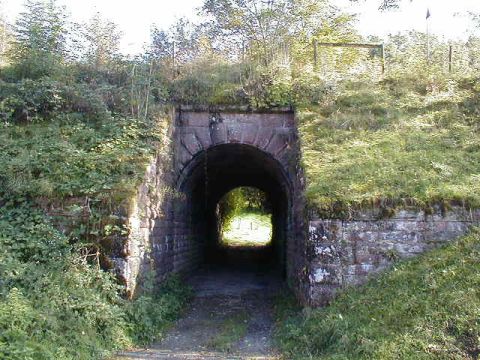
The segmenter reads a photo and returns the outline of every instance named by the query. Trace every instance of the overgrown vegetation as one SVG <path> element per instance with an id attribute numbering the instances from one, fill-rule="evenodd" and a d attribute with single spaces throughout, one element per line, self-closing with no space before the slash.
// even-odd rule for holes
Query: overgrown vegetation
<path id="1" fill-rule="evenodd" d="M 233 218 L 243 213 L 254 213 L 265 214 L 271 212 L 271 206 L 266 194 L 266 193 L 257 188 L 249 187 L 239 187 L 230 191 L 221 198 L 218 205 L 219 218 L 224 229 L 228 229 Z"/>
<path id="2" fill-rule="evenodd" d="M 397 263 L 392 270 L 369 281 L 365 286 L 346 290 L 326 308 L 317 310 L 305 309 L 302 313 L 295 316 L 287 316 L 280 326 L 277 336 L 279 344 L 291 359 L 477 359 L 480 353 L 480 290 L 479 260 L 480 252 L 480 233 L 477 229 L 471 234 L 448 246 L 438 249 L 414 259 Z"/>
<path id="3" fill-rule="evenodd" d="M 150 342 L 158 338 L 181 310 L 188 298 L 189 291 L 176 279 L 172 278 L 161 287 L 146 293 L 131 302 L 121 297 L 122 289 L 111 274 L 88 262 L 88 253 L 81 250 L 84 245 L 77 243 L 72 244 L 66 236 L 56 229 L 40 211 L 24 203 L 10 201 L 1 205 L 0 214 L 0 359 L 97 359 L 105 356 L 112 350 Z"/>
<path id="4" fill-rule="evenodd" d="M 253 187 L 238 187 L 225 194 L 220 200 L 218 204 L 218 211 L 220 223 L 221 244 L 225 246 L 263 246 L 268 245 L 271 241 L 272 232 L 271 213 L 272 211 L 270 203 L 265 192 Z"/>
<path id="5" fill-rule="evenodd" d="M 97 14 L 86 24 L 72 24 L 56 1 L 28 0 L 15 24 L 8 24 L 0 13 L 0 304 L 0 357 L 11 359 L 92 359 L 104 356 L 109 350 L 155 340 L 188 300 L 188 292 L 176 278 L 157 288 L 146 278 L 142 296 L 128 302 L 112 273 L 112 256 L 121 257 L 126 234 L 125 214 L 150 159 L 160 152 L 167 153 L 168 106 L 179 104 L 242 104 L 254 109 L 293 105 L 297 108 L 309 204 L 324 216 L 341 217 L 362 206 L 390 208 L 414 205 L 430 210 L 432 205 L 480 207 L 480 170 L 478 60 L 480 41 L 474 36 L 466 44 L 456 43 L 454 73 L 446 75 L 446 44 L 432 37 L 430 64 L 424 59 L 425 34 L 413 33 L 391 37 L 387 44 L 387 76 L 379 77 L 379 54 L 372 51 L 321 49 L 322 64 L 313 65 L 313 42 L 340 42 L 363 41 L 354 28 L 354 17 L 343 14 L 327 0 L 280 0 L 276 1 L 206 0 L 202 7 L 203 22 L 195 25 L 181 18 L 169 31 L 153 29 L 151 46 L 139 57 L 126 59 L 119 52 L 120 33 L 115 24 Z M 268 201 L 258 192 L 243 190 L 230 196 L 219 208 L 223 225 L 245 209 L 256 213 L 268 211 Z M 290 324 L 284 335 L 286 350 L 299 349 L 306 355 L 315 353 L 316 345 L 290 342 L 303 329 Z M 451 328 L 463 332 L 454 339 L 473 339 L 464 328 Z M 384 9 L 396 5 L 399 1 L 378 1 Z M 456 247 L 467 250 L 473 240 L 465 240 Z M 455 343 L 460 353 L 471 351 Z"/>
<path id="6" fill-rule="evenodd" d="M 447 208 L 453 204 L 469 207 L 480 207 L 480 144 L 478 114 L 478 95 L 477 76 L 467 77 L 449 77 L 436 73 L 417 73 L 412 77 L 405 74 L 391 74 L 380 82 L 352 81 L 341 84 L 323 99 L 319 107 L 305 106 L 298 110 L 299 117 L 303 159 L 307 177 L 307 196 L 313 208 L 328 217 L 348 217 L 354 209 L 377 207 L 389 208 L 414 206 L 428 210 L 439 204 Z"/>
<path id="7" fill-rule="evenodd" d="M 122 257 L 123 243 L 128 232 L 125 221 L 130 202 L 144 173 L 146 165 L 157 152 L 165 150 L 166 129 L 169 125 L 165 115 L 168 110 L 161 102 L 161 91 L 154 84 L 153 74 L 146 63 L 121 59 L 118 53 L 118 37 L 114 26 L 97 17 L 87 26 L 75 30 L 75 35 L 82 34 L 80 51 L 74 52 L 69 46 L 73 36 L 63 10 L 53 1 L 27 1 L 25 9 L 10 32 L 0 72 L 0 359 L 96 359 L 105 357 L 112 350 L 148 343 L 160 337 L 188 301 L 190 291 L 176 278 L 168 279 L 162 286 L 154 285 L 153 280 L 145 279 L 143 289 L 133 300 L 127 300 L 124 290 L 112 271 L 112 256 Z"/>

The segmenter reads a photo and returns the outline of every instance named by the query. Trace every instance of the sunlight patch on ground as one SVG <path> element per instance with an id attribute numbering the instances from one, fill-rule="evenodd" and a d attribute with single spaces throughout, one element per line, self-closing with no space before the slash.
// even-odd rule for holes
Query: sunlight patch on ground
<path id="1" fill-rule="evenodd" d="M 222 244 L 228 246 L 265 246 L 270 244 L 272 235 L 271 215 L 248 213 L 246 214 L 241 214 L 234 217 L 227 228 L 222 232 Z"/>

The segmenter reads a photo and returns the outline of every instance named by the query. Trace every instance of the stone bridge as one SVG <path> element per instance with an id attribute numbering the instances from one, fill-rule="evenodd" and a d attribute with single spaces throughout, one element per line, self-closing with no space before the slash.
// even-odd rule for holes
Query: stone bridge
<path id="1" fill-rule="evenodd" d="M 306 228 L 304 224 L 302 171 L 299 167 L 299 146 L 294 114 L 289 108 L 267 113 L 243 111 L 229 108 L 215 109 L 181 107 L 171 116 L 174 120 L 170 135 L 172 142 L 170 159 L 158 160 L 150 166 L 130 218 L 131 238 L 125 251 L 127 260 L 119 260 L 130 293 L 134 291 L 138 274 L 149 266 L 154 268 L 159 279 L 171 272 L 191 272 L 203 263 L 227 256 L 218 248 L 219 230 L 217 205 L 222 196 L 238 186 L 255 187 L 265 192 L 272 206 L 272 247 L 269 254 L 271 262 L 295 289 L 302 289 L 300 275 L 304 266 Z M 159 189 L 170 189 L 163 192 Z"/>
<path id="2" fill-rule="evenodd" d="M 267 254 L 267 263 L 277 270 L 303 302 L 317 305 L 326 304 L 337 290 L 349 285 L 363 283 L 370 275 L 386 268 L 397 259 L 413 256 L 451 240 L 466 232 L 470 226 L 480 223 L 480 212 L 457 208 L 446 211 L 438 207 L 428 213 L 418 209 L 404 209 L 387 218 L 381 216 L 381 209 L 371 209 L 351 214 L 348 219 L 321 219 L 313 213 L 306 214 L 303 196 L 304 185 L 302 171 L 299 165 L 300 151 L 294 113 L 288 109 L 265 113 L 226 108 L 218 109 L 181 107 L 173 111 L 164 151 L 149 165 L 129 215 L 130 237 L 114 260 L 130 294 L 134 293 L 138 282 L 148 270 L 153 270 L 159 281 L 171 272 L 191 273 L 202 264 L 212 264 L 220 259 L 233 267 L 245 254 L 226 254 L 219 245 L 219 221 L 216 206 L 223 195 L 238 186 L 249 186 L 261 189 L 266 193 L 272 206 L 273 243 Z"/>
<path id="3" fill-rule="evenodd" d="M 186 267 L 215 254 L 218 241 L 218 229 L 216 207 L 220 199 L 231 190 L 240 186 L 249 186 L 258 188 L 266 193 L 272 205 L 273 243 L 274 256 L 277 264 L 281 266 L 286 277 L 293 282 L 296 278 L 302 259 L 303 222 L 300 171 L 298 166 L 299 148 L 295 122 L 293 112 L 288 110 L 274 113 L 248 113 L 221 111 L 196 111 L 181 109 L 176 115 L 175 152 L 175 188 L 187 198 L 176 214 L 176 218 L 182 225 L 182 237 L 177 239 L 185 244 L 185 254 L 189 255 L 180 260 Z"/>

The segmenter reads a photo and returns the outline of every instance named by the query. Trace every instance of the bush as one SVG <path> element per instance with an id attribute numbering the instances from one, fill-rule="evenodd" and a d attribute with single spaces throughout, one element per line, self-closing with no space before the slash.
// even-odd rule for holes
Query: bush
<path id="1" fill-rule="evenodd" d="M 135 301 L 128 303 L 126 310 L 128 325 L 128 333 L 135 343 L 145 345 L 159 339 L 168 326 L 174 321 L 192 295 L 191 289 L 184 286 L 177 275 L 172 276 L 162 283 L 161 287 L 154 287 L 154 274 L 150 273 L 148 284 L 144 284 L 143 290 L 147 292 L 139 296 Z"/>
<path id="2" fill-rule="evenodd" d="M 184 65 L 180 68 L 178 77 L 171 82 L 170 100 L 176 103 L 198 105 L 241 105 L 247 103 L 246 96 L 242 88 L 242 79 L 244 70 L 243 65 L 231 65 L 217 60 L 217 59 L 206 58 L 195 61 L 190 64 Z"/>
<path id="3" fill-rule="evenodd" d="M 0 80 L 0 114 L 5 122 L 30 122 L 39 121 L 53 116 L 65 105 L 64 94 L 64 86 L 56 81 L 46 78 L 36 80 L 25 79 L 15 83 L 6 83 Z"/>
<path id="4" fill-rule="evenodd" d="M 146 294 L 131 302 L 121 299 L 122 290 L 112 275 L 88 263 L 87 258 L 79 255 L 78 247 L 70 245 L 67 237 L 54 228 L 39 211 L 24 203 L 5 202 L 0 212 L 0 358 L 15 360 L 36 359 L 97 359 L 106 355 L 109 351 L 152 340 L 159 337 L 162 331 L 178 314 L 187 300 L 187 291 L 177 279 L 169 281 L 152 295 Z"/>

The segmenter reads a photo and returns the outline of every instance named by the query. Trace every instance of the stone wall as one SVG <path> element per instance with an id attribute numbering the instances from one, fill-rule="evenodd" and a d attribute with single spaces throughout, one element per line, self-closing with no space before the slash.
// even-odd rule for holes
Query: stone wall
<path id="1" fill-rule="evenodd" d="M 195 111 L 190 109 L 182 112 L 172 112 L 169 119 L 163 119 L 164 135 L 156 156 L 146 168 L 144 179 L 131 203 L 127 222 L 130 232 L 120 256 L 113 259 L 119 274 L 125 281 L 128 294 L 133 296 L 146 272 L 153 271 L 159 282 L 172 272 L 188 273 L 194 270 L 205 256 L 206 240 L 210 224 L 205 217 L 207 200 L 213 203 L 231 186 L 240 186 L 235 182 L 243 176 L 242 169 L 252 172 L 257 186 L 271 192 L 276 199 L 285 198 L 277 204 L 279 213 L 278 224 L 282 234 L 280 254 L 285 254 L 286 279 L 301 301 L 313 305 L 325 305 L 340 290 L 346 286 L 363 284 L 371 275 L 386 269 L 396 260 L 417 255 L 461 236 L 473 225 L 480 225 L 480 210 L 470 211 L 457 207 L 445 212 L 438 208 L 431 214 L 416 210 L 400 210 L 391 218 L 381 218 L 381 210 L 358 212 L 348 220 L 324 220 L 313 214 L 306 222 L 303 195 L 303 177 L 298 162 L 298 142 L 293 114 L 288 112 L 267 114 L 253 113 Z M 210 176 L 208 196 L 203 193 L 194 198 L 195 183 L 204 184 L 206 175 Z M 234 151 L 245 156 L 236 167 L 224 162 Z M 209 157 L 204 156 L 212 150 Z"/>
<path id="2" fill-rule="evenodd" d="M 309 296 L 311 305 L 325 305 L 330 301 L 336 292 L 349 285 L 358 285 L 364 283 L 371 275 L 386 269 L 396 260 L 414 256 L 444 244 L 466 233 L 471 226 L 480 225 L 480 210 L 472 211 L 461 208 L 454 208 L 444 214 L 439 208 L 432 215 L 427 215 L 423 211 L 403 210 L 396 213 L 393 217 L 379 220 L 375 211 L 360 213 L 350 220 L 330 220 L 312 219 L 309 223 L 307 259 L 309 263 L 309 269 L 305 280 L 309 285 Z"/>
<path id="3" fill-rule="evenodd" d="M 281 252 L 285 251 L 287 277 L 302 299 L 307 295 L 298 285 L 299 274 L 304 264 L 303 186 L 298 160 L 297 136 L 293 113 L 289 110 L 280 110 L 274 113 L 258 113 L 234 109 L 197 109 L 185 108 L 172 111 L 169 119 L 161 119 L 166 125 L 163 141 L 156 156 L 146 168 L 144 179 L 131 203 L 127 222 L 130 232 L 121 255 L 113 259 L 120 277 L 124 279 L 129 296 L 133 296 L 137 291 L 144 275 L 152 270 L 159 282 L 171 273 L 188 273 L 194 271 L 205 257 L 206 242 L 211 224 L 205 216 L 208 211 L 203 204 L 207 202 L 212 203 L 231 186 L 241 186 L 236 182 L 253 175 L 247 172 L 263 168 L 271 179 L 267 180 L 263 175 L 254 177 L 258 185 L 272 191 L 276 198 L 285 195 L 280 224 L 284 238 Z M 225 167 L 225 159 L 248 153 L 254 156 L 233 167 Z M 209 195 L 195 193 L 199 184 L 204 187 L 206 173 L 209 177 Z M 240 151 L 238 146 L 245 146 Z"/>
<path id="4" fill-rule="evenodd" d="M 207 152 L 224 145 L 224 158 L 229 156 L 228 145 L 244 145 L 272 159 L 281 170 L 282 175 L 275 174 L 276 179 L 281 182 L 289 202 L 285 206 L 285 243 L 281 251 L 285 251 L 286 265 L 286 277 L 301 299 L 307 294 L 301 287 L 300 274 L 305 265 L 304 253 L 305 238 L 304 223 L 303 175 L 299 162 L 299 154 L 298 137 L 295 119 L 291 109 L 280 109 L 270 112 L 258 112 L 232 107 L 211 109 L 198 107 L 182 107 L 177 110 L 175 118 L 175 173 L 178 174 L 177 188 L 184 192 L 188 202 L 192 198 L 186 185 L 192 179 L 192 168 L 201 164 L 200 169 L 207 165 L 214 174 L 216 165 L 213 155 L 209 155 L 207 163 L 201 162 Z M 196 253 L 199 249 L 194 244 L 202 244 L 202 230 L 195 227 L 198 221 L 192 213 L 192 203 L 180 212 L 178 219 L 185 222 L 186 242 L 191 246 L 185 249 Z M 217 173 L 210 180 L 210 192 L 223 192 L 219 188 L 237 180 L 226 177 L 223 185 L 214 184 L 213 178 L 221 176 Z M 231 177 L 241 178 L 243 174 L 239 172 Z M 264 162 L 264 168 L 268 168 L 271 164 Z M 237 164 L 239 168 L 246 167 L 246 164 Z M 251 186 L 258 186 L 254 182 Z"/>
<path id="5" fill-rule="evenodd" d="M 146 167 L 142 183 L 138 187 L 136 195 L 131 200 L 128 212 L 127 224 L 129 231 L 128 237 L 124 242 L 124 246 L 120 256 L 113 259 L 117 273 L 124 280 L 128 296 L 133 296 L 138 289 L 138 285 L 149 271 L 153 271 L 160 280 L 173 269 L 175 224 L 173 212 L 174 205 L 177 201 L 178 195 L 172 187 L 174 176 L 172 171 L 173 155 L 172 136 L 173 130 L 171 115 L 158 120 L 162 133 L 162 140 L 157 151 L 157 154 Z"/>

